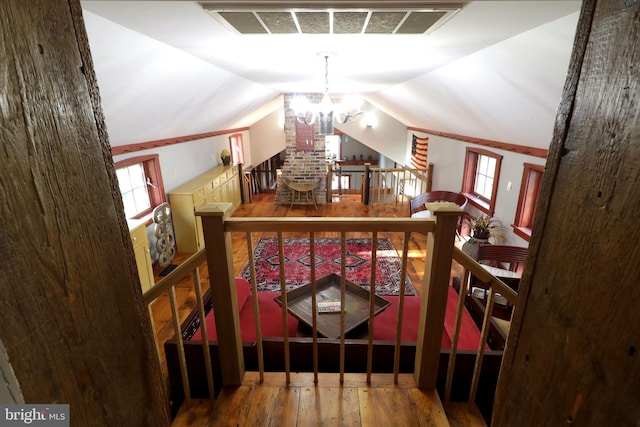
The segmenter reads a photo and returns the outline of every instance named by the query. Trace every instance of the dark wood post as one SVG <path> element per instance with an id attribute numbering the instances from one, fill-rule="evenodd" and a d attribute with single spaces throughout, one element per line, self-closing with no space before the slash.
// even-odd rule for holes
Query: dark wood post
<path id="1" fill-rule="evenodd" d="M 217 325 L 225 325 L 225 327 L 216 329 L 219 345 L 219 354 L 223 385 L 241 385 L 245 373 L 244 364 L 235 279 L 233 264 L 233 254 L 230 234 L 224 231 L 224 217 L 232 210 L 232 204 L 228 203 L 207 204 L 197 211 L 196 215 L 201 217 L 204 237 L 215 321 Z"/>
<path id="2" fill-rule="evenodd" d="M 634 234 L 638 227 L 640 157 L 640 2 L 629 0 L 585 0 L 577 27 L 573 53 L 556 120 L 536 210 L 532 235 L 501 371 L 491 426 L 637 426 L 640 419 L 640 336 L 639 331 L 640 279 L 640 242 Z"/>
<path id="3" fill-rule="evenodd" d="M 370 188 L 370 169 L 371 165 L 369 164 L 365 164 L 364 174 L 363 179 L 364 179 L 363 192 L 362 196 L 363 204 L 367 205 L 369 204 Z"/>
<path id="4" fill-rule="evenodd" d="M 455 234 L 458 218 L 463 211 L 459 208 L 432 208 L 436 218 L 436 228 L 435 233 L 429 233 L 427 239 L 427 259 L 424 271 L 430 274 L 425 274 L 423 282 L 423 291 L 416 351 L 414 375 L 417 387 L 429 389 L 435 388 L 436 384 L 441 344 L 451 271 L 451 267 Z"/>
<path id="5" fill-rule="evenodd" d="M 427 167 L 427 179 L 426 192 L 431 192 L 432 190 L 433 176 L 434 169 L 434 165 L 433 163 L 429 163 Z"/>
<path id="6" fill-rule="evenodd" d="M 26 2 L 19 0 L 0 1 L 0 50 L 2 54 L 0 77 L 0 143 L 2 147 L 2 166 L 0 170 L 0 210 L 3 216 L 0 231 L 0 254 L 6 263 L 0 273 L 0 352 L 0 372 L 14 371 L 15 377 L 10 383 L 15 400 L 19 402 L 69 404 L 73 426 L 168 426 L 170 421 L 162 369 L 155 351 L 152 326 L 143 298 L 131 239 L 127 225 L 100 101 L 99 93 L 79 0 Z M 3 377 L 0 388 L 7 387 Z"/>

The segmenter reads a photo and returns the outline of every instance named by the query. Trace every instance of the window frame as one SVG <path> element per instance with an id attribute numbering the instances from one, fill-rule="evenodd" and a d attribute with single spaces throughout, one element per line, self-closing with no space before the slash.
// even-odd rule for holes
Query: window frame
<path id="1" fill-rule="evenodd" d="M 524 163 L 519 197 L 513 227 L 515 234 L 527 241 L 530 241 L 535 213 L 538 202 L 545 167 L 543 165 L 528 163 Z"/>
<path id="2" fill-rule="evenodd" d="M 134 219 L 147 219 L 147 225 L 153 221 L 152 214 L 155 208 L 165 202 L 166 198 L 158 154 L 150 154 L 152 155 L 136 156 L 115 162 L 115 170 L 137 164 L 142 163 L 145 176 L 154 186 L 147 186 L 150 202 L 150 208 L 132 217 Z"/>
<path id="3" fill-rule="evenodd" d="M 336 174 L 332 174 L 331 190 L 334 191 L 343 190 L 347 189 L 346 190 L 350 189 L 351 175 L 351 174 L 347 172 L 347 173 Z M 334 187 L 333 185 L 334 183 L 334 179 L 336 184 L 338 183 L 342 184 L 338 187 L 338 186 Z M 344 184 L 344 180 L 346 180 L 346 187 Z"/>
<path id="4" fill-rule="evenodd" d="M 503 156 L 487 150 L 473 147 L 466 147 L 465 160 L 463 174 L 462 193 L 468 198 L 469 202 L 484 213 L 491 216 L 494 214 L 500 175 L 501 163 Z M 493 158 L 496 162 L 492 189 L 490 198 L 487 198 L 475 192 L 475 186 L 477 171 L 478 160 L 481 155 Z"/>

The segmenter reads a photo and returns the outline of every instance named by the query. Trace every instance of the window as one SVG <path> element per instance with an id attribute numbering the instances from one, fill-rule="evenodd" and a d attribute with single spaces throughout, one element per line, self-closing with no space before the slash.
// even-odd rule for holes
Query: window
<path id="1" fill-rule="evenodd" d="M 166 201 L 159 163 L 159 156 L 157 155 L 135 157 L 117 162 L 115 166 L 126 217 L 140 219 L 151 213 L 154 208 Z"/>
<path id="2" fill-rule="evenodd" d="M 342 190 L 349 189 L 350 187 L 350 175 L 348 174 L 344 174 L 340 175 L 336 174 L 332 174 L 332 184 L 331 186 L 332 190 Z"/>
<path id="3" fill-rule="evenodd" d="M 544 167 L 540 165 L 525 163 L 519 197 L 514 224 L 514 233 L 528 241 L 530 240 L 532 227 L 540 189 Z"/>
<path id="4" fill-rule="evenodd" d="M 462 191 L 468 198 L 469 202 L 488 215 L 493 215 L 495 208 L 495 203 L 498 185 L 499 175 L 502 156 L 496 154 L 485 150 L 468 147 L 466 153 Z"/>

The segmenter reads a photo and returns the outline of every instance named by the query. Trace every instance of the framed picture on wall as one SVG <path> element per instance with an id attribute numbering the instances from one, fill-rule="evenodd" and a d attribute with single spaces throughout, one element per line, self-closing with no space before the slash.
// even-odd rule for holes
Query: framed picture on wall
<path id="1" fill-rule="evenodd" d="M 233 164 L 244 164 L 244 157 L 243 138 L 242 134 L 238 133 L 239 134 L 234 134 L 229 137 L 230 143 L 230 148 L 232 159 Z"/>
<path id="2" fill-rule="evenodd" d="M 301 151 L 306 151 L 311 152 L 315 151 L 315 145 L 314 126 L 301 123 L 296 120 L 295 127 L 296 125 L 296 150 Z"/>

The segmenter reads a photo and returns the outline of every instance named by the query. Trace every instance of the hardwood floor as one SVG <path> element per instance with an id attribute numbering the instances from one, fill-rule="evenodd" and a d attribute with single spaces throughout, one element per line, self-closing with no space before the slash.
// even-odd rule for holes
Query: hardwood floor
<path id="1" fill-rule="evenodd" d="M 366 374 L 345 374 L 344 383 L 340 384 L 338 374 L 320 373 L 318 384 L 313 383 L 313 373 L 292 373 L 290 383 L 286 385 L 283 373 L 265 373 L 264 382 L 260 382 L 257 372 L 247 372 L 242 387 L 225 387 L 216 400 L 193 399 L 185 401 L 171 426 L 175 427 L 236 426 L 376 426 L 475 427 L 487 427 L 477 406 L 466 403 L 450 403 L 442 405 L 436 391 L 417 389 L 412 374 L 401 374 L 395 385 L 392 374 L 375 374 L 370 384 L 366 384 Z"/>

